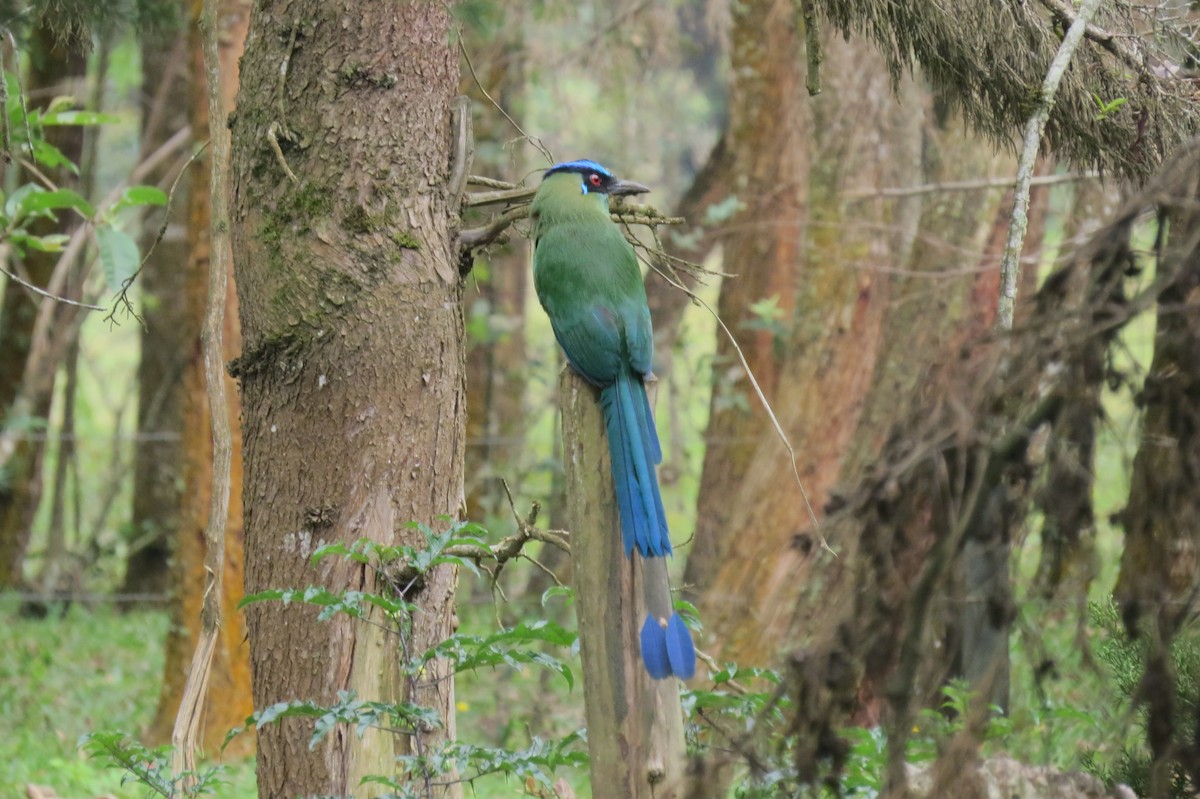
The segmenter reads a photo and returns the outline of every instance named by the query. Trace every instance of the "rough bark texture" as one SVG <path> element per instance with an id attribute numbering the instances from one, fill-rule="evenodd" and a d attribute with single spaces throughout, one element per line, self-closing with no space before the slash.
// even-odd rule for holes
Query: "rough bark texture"
<path id="1" fill-rule="evenodd" d="M 593 799 L 670 799 L 683 795 L 685 769 L 683 719 L 677 680 L 651 680 L 641 660 L 639 633 L 649 605 L 646 585 L 658 590 L 653 602 L 669 608 L 664 559 L 628 558 L 622 548 L 604 424 L 597 391 L 571 369 L 565 369 L 559 383 L 562 411 L 567 512 L 579 628 Z"/>
<path id="2" fill-rule="evenodd" d="M 773 405 L 796 450 L 800 474 L 818 518 L 841 484 L 873 461 L 897 421 L 939 389 L 927 379 L 934 366 L 956 356 L 971 332 L 985 331 L 994 313 L 999 251 L 990 252 L 991 231 L 1008 224 L 1002 191 L 921 193 L 893 198 L 872 195 L 872 189 L 1004 175 L 1010 161 L 977 138 L 962 137 L 960 121 L 939 114 L 934 97 L 903 81 L 894 96 L 873 51 L 862 42 L 827 41 L 822 95 L 812 101 L 811 131 L 802 134 L 812 167 L 804 191 L 803 243 L 793 268 L 799 288 Z M 700 519 L 708 517 L 707 502 L 741 510 L 720 532 L 725 541 L 717 571 L 701 606 L 720 653 L 743 664 L 770 663 L 790 634 L 812 635 L 826 614 L 822 590 L 843 577 L 857 542 L 850 540 L 830 541 L 842 556 L 812 567 L 818 541 L 783 446 L 762 420 L 758 423 L 758 442 L 738 473 L 733 500 L 728 485 L 701 495 Z M 916 576 L 929 544 L 928 535 L 914 529 L 909 548 L 891 553 L 901 574 Z M 726 244 L 726 271 L 745 272 L 733 249 Z M 863 721 L 874 721 L 879 708 L 866 700 Z M 771 148 L 756 148 L 764 160 L 773 161 Z"/>
<path id="3" fill-rule="evenodd" d="M 245 349 L 234 369 L 242 379 L 248 591 L 322 583 L 329 588 L 386 591 L 369 568 L 331 558 L 312 566 L 311 551 L 322 543 L 366 537 L 385 544 L 422 543 L 410 520 L 436 525 L 439 514 L 457 515 L 463 503 L 464 358 L 461 288 L 455 239 L 459 206 L 446 187 L 451 171 L 451 107 L 459 76 L 448 6 L 428 2 L 269 1 L 256 3 L 244 59 L 234 135 L 233 241 Z M 428 664 L 419 685 L 399 680 L 397 648 L 419 653 L 452 631 L 455 573 L 442 565 L 406 598 L 422 606 L 402 639 L 342 616 L 321 624 L 312 608 L 260 603 L 247 609 L 256 708 L 299 697 L 329 704 L 339 691 L 352 690 L 365 699 L 414 701 L 435 710 L 445 723 L 417 736 L 425 752 L 455 735 L 453 689 L 445 663 Z M 369 731 L 361 742 L 351 730 L 339 729 L 310 750 L 311 722 L 287 720 L 260 731 L 257 772 L 260 797 L 371 794 L 384 790 L 358 787 L 365 774 L 395 775 L 395 756 L 408 752 L 414 738 Z M 268 141 L 274 130 L 292 180 Z"/>
<path id="4" fill-rule="evenodd" d="M 736 5 L 733 15 L 730 126 L 725 143 L 729 150 L 729 173 L 740 177 L 728 190 L 738 198 L 743 208 L 730 222 L 723 238 L 725 271 L 738 276 L 723 282 L 717 310 L 736 338 L 767 399 L 774 401 L 785 344 L 776 329 L 747 326 L 761 321 L 750 308 L 754 303 L 775 298 L 780 319 L 792 318 L 798 288 L 796 274 L 805 234 L 809 153 L 803 138 L 813 125 L 799 72 L 802 54 L 794 4 L 785 0 L 756 0 Z M 762 431 L 768 423 L 728 339 L 718 333 L 704 464 L 700 481 L 696 532 L 683 580 L 695 597 L 708 588 L 732 538 L 730 528 L 736 506 L 727 499 L 740 485 Z"/>
<path id="5" fill-rule="evenodd" d="M 187 344 L 185 319 L 185 279 L 188 256 L 188 232 L 181 209 L 188 208 L 191 175 L 184 175 L 174 193 L 174 217 L 147 260 L 141 278 L 143 328 L 138 373 L 138 437 L 135 454 L 132 518 L 134 550 L 128 559 L 121 593 L 163 596 L 169 590 L 171 541 L 179 525 L 182 499 L 181 449 L 183 389 L 181 379 Z M 178 130 L 189 124 L 191 72 L 186 61 L 187 36 L 182 27 L 152 28 L 143 34 L 142 156 L 152 152 Z M 144 217 L 142 243 L 143 252 L 153 244 L 166 212 L 158 208 Z"/>
<path id="6" fill-rule="evenodd" d="M 25 550 L 42 491 L 43 438 L 35 434 L 20 442 L 0 479 L 0 589 L 22 586 Z M 74 85 L 86 75 L 88 42 L 78 30 L 67 31 L 62 38 L 42 22 L 35 27 L 30 42 L 30 69 L 26 86 L 30 108 L 44 108 L 54 98 L 65 95 L 82 96 L 82 86 Z M 26 361 L 31 350 L 34 321 L 40 303 L 47 301 L 12 281 L 6 281 L 0 311 L 0 401 L 0 409 L 7 418 L 24 376 Z M 77 126 L 53 126 L 45 129 L 45 138 L 77 165 L 82 157 L 83 129 Z M 30 251 L 21 261 L 27 281 L 45 287 L 58 260 L 58 254 Z M 53 393 L 53 375 L 43 378 L 46 389 L 35 397 L 30 416 L 44 421 L 49 415 Z M 30 228 L 37 233 L 69 232 L 77 223 L 75 215 L 61 212 L 56 223 L 37 223 Z M 64 168 L 45 170 L 56 185 L 77 188 L 77 180 Z M 17 420 L 26 425 L 30 420 Z"/>
<path id="7" fill-rule="evenodd" d="M 749 247 L 726 243 L 725 271 L 745 274 L 764 261 L 760 252 L 772 238 L 783 238 L 778 250 L 781 280 L 794 287 L 794 308 L 785 306 L 781 329 L 769 340 L 778 370 L 768 395 L 796 450 L 799 472 L 814 511 L 819 514 L 837 480 L 852 443 L 873 377 L 890 295 L 890 272 L 903 265 L 917 222 L 916 214 L 880 199 L 854 203 L 845 192 L 909 183 L 919 146 L 918 109 L 898 106 L 868 47 L 838 40 L 827 43 L 824 94 L 812 101 L 802 99 L 803 83 L 793 77 L 790 104 L 809 103 L 812 119 L 792 132 L 812 169 L 800 177 L 776 167 L 775 148 L 734 138 L 730 146 L 754 159 L 773 203 L 790 204 L 790 213 L 772 224 L 752 224 Z M 715 570 L 702 600 L 702 613 L 723 655 L 747 664 L 768 662 L 779 642 L 777 622 L 792 611 L 774 602 L 775 595 L 808 579 L 801 568 L 816 545 L 811 522 L 785 450 L 761 414 L 746 414 L 740 455 L 726 484 L 702 485 L 699 516 L 706 520 L 715 506 L 726 508 L 720 527 L 697 526 L 697 547 L 703 532 L 719 541 Z M 726 457 L 710 446 L 705 468 L 710 457 Z M 739 101 L 734 98 L 732 114 L 737 119 Z"/>
<path id="8" fill-rule="evenodd" d="M 206 306 L 211 249 L 210 244 L 211 207 L 209 170 L 204 163 L 193 171 L 188 207 L 185 314 L 174 322 L 182 330 L 185 342 L 182 384 L 182 479 L 184 487 L 172 563 L 172 625 L 167 636 L 163 682 L 150 736 L 156 743 L 169 742 L 200 631 L 205 581 L 205 529 L 211 506 L 213 475 L 213 444 L 200 338 Z M 236 609 L 244 590 L 244 528 L 241 490 L 243 470 L 239 419 L 240 403 L 236 385 L 227 377 L 226 393 L 232 441 L 229 511 L 226 522 L 225 567 L 222 584 L 222 622 L 211 666 L 205 722 L 199 748 L 216 757 L 229 730 L 242 724 L 252 710 L 249 653 L 244 616 Z M 220 6 L 222 91 L 225 107 L 232 109 L 237 89 L 238 65 L 249 22 L 250 4 L 244 0 L 224 0 Z M 242 351 L 235 284 L 229 281 L 223 338 L 226 360 Z M 202 80 L 192 83 L 191 119 L 194 135 L 203 140 L 209 136 L 208 106 Z M 189 61 L 192 75 L 202 75 L 204 66 L 200 28 L 190 25 Z M 223 753 L 234 756 L 250 752 L 254 737 L 247 735 L 235 739 Z"/>

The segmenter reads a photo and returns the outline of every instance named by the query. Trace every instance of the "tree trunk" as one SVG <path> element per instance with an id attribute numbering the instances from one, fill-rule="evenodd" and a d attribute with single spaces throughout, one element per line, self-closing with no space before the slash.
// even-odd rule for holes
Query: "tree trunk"
<path id="1" fill-rule="evenodd" d="M 652 680 L 640 656 L 639 630 L 649 611 L 658 614 L 670 606 L 664 560 L 625 556 L 617 531 L 620 525 L 608 457 L 604 418 L 597 391 L 570 368 L 560 376 L 567 518 L 572 535 L 572 557 L 591 771 L 591 786 L 593 799 L 677 799 L 685 794 L 685 755 L 683 720 L 677 680 Z"/>
<path id="2" fill-rule="evenodd" d="M 203 166 L 192 171 L 188 208 L 185 313 L 175 321 L 183 340 L 182 409 L 183 432 L 181 441 L 183 492 L 172 562 L 172 624 L 166 642 L 164 678 L 150 738 L 156 742 L 169 742 L 200 630 L 205 580 L 205 529 L 210 511 L 213 473 L 213 445 L 200 337 L 206 308 L 210 251 L 211 202 L 209 170 Z M 241 724 L 252 710 L 249 655 L 244 618 L 236 607 L 243 595 L 244 529 L 242 502 L 242 445 L 239 425 L 240 401 L 232 379 L 227 379 L 226 391 L 232 446 L 229 513 L 226 523 L 222 624 L 212 662 L 201 748 L 215 757 L 230 729 Z M 220 7 L 222 93 L 225 107 L 232 109 L 238 83 L 238 65 L 249 23 L 250 4 L 245 0 L 223 0 Z M 227 360 L 242 350 L 235 284 L 229 281 L 223 340 Z M 204 82 L 194 79 L 190 95 L 191 123 L 195 137 L 206 139 L 211 135 Z M 204 64 L 200 29 L 192 24 L 188 49 L 191 74 L 202 75 Z M 242 735 L 224 751 L 234 756 L 250 752 L 253 738 Z"/>
<path id="3" fill-rule="evenodd" d="M 984 283 L 994 282 L 997 264 L 984 256 L 986 240 L 1000 206 L 1002 191 L 934 193 L 930 202 L 922 194 L 885 198 L 872 190 L 1002 174 L 1008 160 L 977 139 L 963 139 L 958 123 L 938 118 L 933 98 L 905 80 L 894 97 L 875 51 L 862 42 L 827 39 L 822 95 L 811 101 L 814 122 L 803 136 L 814 171 L 800 189 L 808 197 L 804 241 L 794 269 L 800 289 L 773 405 L 796 450 L 799 475 L 818 519 L 840 483 L 871 462 L 897 419 L 918 400 L 928 372 L 962 335 L 960 325 L 990 301 Z M 832 541 L 842 558 L 822 560 L 821 569 L 811 568 L 820 543 L 784 448 L 765 421 L 759 421 L 750 454 L 734 478 L 737 491 L 701 489 L 699 518 L 709 518 L 708 502 L 737 510 L 721 531 L 722 540 L 738 542 L 719 549 L 718 568 L 701 602 L 704 618 L 721 654 L 746 665 L 770 663 L 789 634 L 811 634 L 822 617 L 819 599 L 823 589 L 842 577 L 856 542 Z M 744 260 L 727 244 L 726 271 L 742 273 Z M 896 554 L 917 569 L 923 556 L 920 549 Z M 774 148 L 757 146 L 763 160 L 774 161 Z"/>
<path id="4" fill-rule="evenodd" d="M 529 274 L 528 253 L 523 241 L 513 241 L 479 254 L 466 287 L 467 341 L 467 392 L 466 481 L 468 518 L 493 526 L 510 527 L 511 518 L 500 482 L 506 479 L 514 488 L 520 475 L 526 423 L 525 394 L 526 377 L 525 310 Z M 522 20 L 515 9 L 506 16 L 498 33 L 489 26 L 483 31 L 468 29 L 465 33 L 476 71 L 488 92 L 512 118 L 521 118 L 525 55 Z M 473 79 L 465 79 L 463 92 L 472 98 L 474 108 L 481 111 L 474 126 L 477 173 L 517 180 L 526 171 L 523 163 L 512 163 L 512 152 L 503 145 L 514 133 L 510 123 L 483 98 Z"/>
<path id="5" fill-rule="evenodd" d="M 1200 559 L 1196 520 L 1200 514 L 1200 417 L 1200 321 L 1200 215 L 1193 210 L 1177 211 L 1169 220 L 1169 238 L 1164 260 L 1180 259 L 1186 271 L 1183 279 L 1159 296 L 1154 358 L 1137 401 L 1144 410 L 1141 443 L 1133 465 L 1128 505 L 1120 516 L 1127 533 L 1115 594 L 1122 605 L 1126 624 L 1134 635 L 1143 617 L 1165 631 L 1173 631 L 1191 611 Z M 1200 194 L 1193 179 L 1189 194 L 1192 201 Z"/>
<path id="6" fill-rule="evenodd" d="M 138 412 L 132 512 L 132 548 L 120 593 L 135 595 L 163 595 L 170 589 L 171 542 L 180 524 L 183 414 L 181 408 L 184 398 L 181 378 L 186 354 L 192 343 L 187 339 L 185 286 L 188 257 L 188 225 L 179 223 L 180 210 L 189 206 L 192 169 L 180 179 L 173 201 L 176 216 L 149 255 L 140 278 L 143 324 L 138 372 Z M 189 122 L 191 77 L 186 59 L 188 37 L 181 22 L 178 26 L 150 29 L 143 33 L 142 155 L 148 155 Z M 142 252 L 152 247 L 166 212 L 158 208 L 143 221 Z"/>
<path id="7" fill-rule="evenodd" d="M 32 525 L 41 496 L 44 438 L 31 427 L 31 435 L 21 441 L 0 478 L 0 589 L 23 586 L 24 557 Z M 78 94 L 81 87 L 74 84 L 85 79 L 89 41 L 75 28 L 61 36 L 40 20 L 34 28 L 30 43 L 30 71 L 26 87 L 31 108 L 43 108 L 58 96 Z M 10 280 L 5 283 L 0 314 L 0 377 L 0 408 L 5 414 L 4 424 L 27 424 L 32 420 L 11 420 L 8 416 L 23 379 L 37 310 L 41 302 L 49 302 Z M 83 130 L 80 126 L 52 126 L 45 128 L 45 140 L 56 147 L 76 165 L 82 157 Z M 59 255 L 30 250 L 21 261 L 29 283 L 46 286 Z M 70 231 L 78 223 L 72 213 L 60 213 L 57 222 L 35 224 L 31 229 L 39 235 Z M 44 422 L 49 415 L 53 393 L 53 375 L 43 382 L 49 388 L 35 398 L 30 416 Z M 45 170 L 57 186 L 76 187 L 73 175 L 62 167 Z"/>
<path id="8" fill-rule="evenodd" d="M 449 6 L 419 1 L 390 3 L 265 0 L 256 4 L 242 64 L 242 82 L 233 134 L 233 243 L 245 348 L 234 369 L 242 382 L 248 591 L 322 584 L 332 590 L 389 591 L 370 568 L 332 558 L 314 568 L 309 557 L 321 543 L 368 538 L 387 545 L 423 543 L 411 520 L 433 525 L 462 509 L 465 417 L 462 293 L 457 245 L 458 201 L 447 188 L 452 166 L 451 108 L 459 76 Z M 384 630 L 339 616 L 319 623 L 312 608 L 259 603 L 247 609 L 256 708 L 295 698 L 331 703 L 340 691 L 353 690 L 362 699 L 415 702 L 435 710 L 444 725 L 409 737 L 369 730 L 361 741 L 352 730 L 337 730 L 310 749 L 311 722 L 292 718 L 259 731 L 258 795 L 268 798 L 358 793 L 361 778 L 372 773 L 395 776 L 395 757 L 418 747 L 426 753 L 455 736 L 453 682 L 443 661 L 428 663 L 419 685 L 399 678 L 397 646 L 411 656 L 441 641 L 452 631 L 455 570 L 443 564 L 405 598 L 421 607 L 400 641 Z"/>
<path id="9" fill-rule="evenodd" d="M 736 338 L 768 400 L 774 401 L 784 346 L 778 327 L 780 320 L 792 318 L 798 287 L 795 275 L 803 256 L 809 159 L 803 136 L 813 125 L 799 72 L 802 55 L 795 6 L 786 0 L 756 0 L 736 5 L 733 13 L 730 129 L 725 141 L 730 174 L 739 175 L 738 185 L 729 187 L 743 208 L 731 222 L 723 239 L 725 271 L 738 275 L 722 283 L 717 311 Z M 684 584 L 697 597 L 709 587 L 727 549 L 736 506 L 727 499 L 737 491 L 767 419 L 739 363 L 733 344 L 718 330 L 706 448 L 699 490 L 695 537 L 686 565 Z M 751 308 L 761 302 L 773 303 L 776 313 L 769 319 Z"/>
<path id="10" fill-rule="evenodd" d="M 730 153 L 725 132 L 717 141 L 700 171 L 696 174 L 691 185 L 675 209 L 675 215 L 686 219 L 689 224 L 681 237 L 670 231 L 663 233 L 663 244 L 670 256 L 700 264 L 721 240 L 724 229 L 723 225 L 707 221 L 708 209 L 735 194 L 737 190 L 732 178 Z M 645 279 L 649 306 L 654 324 L 656 368 L 662 378 L 669 369 L 661 365 L 671 357 L 685 312 L 690 302 L 689 295 L 651 269 Z M 696 289 L 696 283 L 686 271 L 677 272 L 678 282 L 690 289 Z"/>

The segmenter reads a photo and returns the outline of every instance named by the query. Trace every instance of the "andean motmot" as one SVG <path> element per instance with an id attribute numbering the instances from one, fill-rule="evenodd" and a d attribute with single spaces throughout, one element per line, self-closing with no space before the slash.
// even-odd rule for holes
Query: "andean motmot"
<path id="1" fill-rule="evenodd" d="M 625 556 L 660 559 L 673 552 L 655 469 L 662 459 L 661 449 L 643 381 L 651 374 L 653 334 L 646 292 L 634 249 L 610 217 L 609 197 L 647 193 L 647 186 L 617 179 L 607 168 L 589 159 L 560 163 L 547 170 L 532 202 L 535 290 L 571 367 L 600 390 Z M 651 608 L 640 635 L 643 662 L 652 678 L 692 677 L 695 667 L 695 650 L 689 629 L 669 605 L 664 608 Z"/>

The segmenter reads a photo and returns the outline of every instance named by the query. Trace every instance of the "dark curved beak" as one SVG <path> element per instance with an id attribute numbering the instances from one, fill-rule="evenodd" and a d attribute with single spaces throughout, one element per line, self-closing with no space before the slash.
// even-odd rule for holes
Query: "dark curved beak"
<path id="1" fill-rule="evenodd" d="M 622 196 L 648 193 L 652 190 L 645 185 L 631 181 L 619 180 L 609 185 L 607 192 L 610 196 Z"/>

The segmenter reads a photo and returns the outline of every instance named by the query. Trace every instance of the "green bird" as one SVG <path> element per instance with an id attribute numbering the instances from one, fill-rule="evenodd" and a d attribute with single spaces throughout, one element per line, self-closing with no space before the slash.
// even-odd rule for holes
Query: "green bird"
<path id="1" fill-rule="evenodd" d="M 609 197 L 646 193 L 650 189 L 636 182 L 619 180 L 605 167 L 588 159 L 560 163 L 547 170 L 532 202 L 535 289 L 572 368 L 600 390 L 624 549 L 627 557 L 661 558 L 673 552 L 654 466 L 661 462 L 661 448 L 643 382 L 651 373 L 653 331 L 643 280 L 634 249 L 610 217 Z M 695 651 L 691 636 L 681 618 L 668 607 L 659 609 L 664 622 L 649 616 L 641 631 L 642 658 L 651 676 L 658 680 L 673 675 L 686 679 L 695 673 Z"/>

